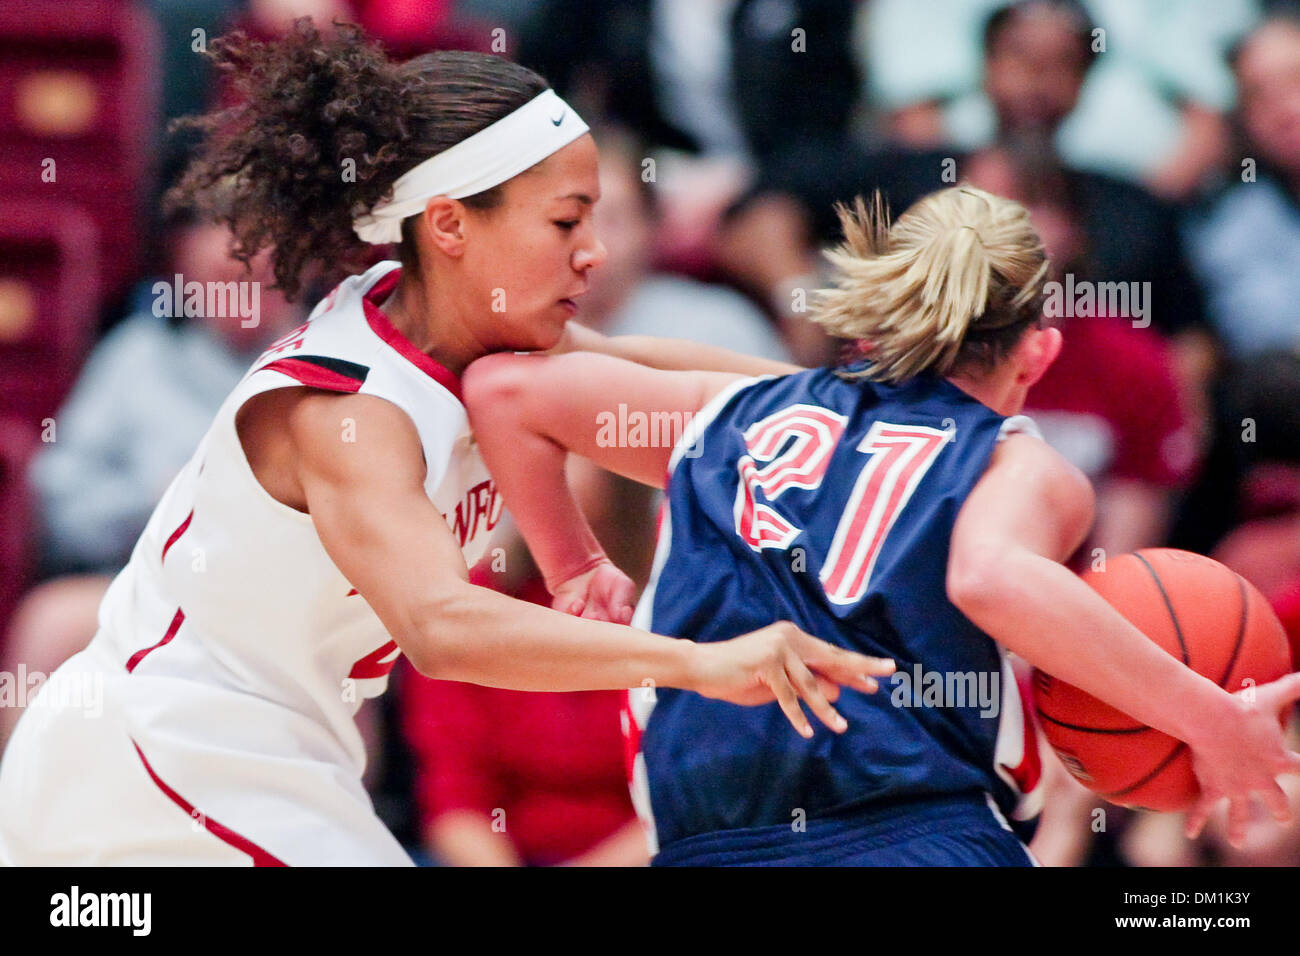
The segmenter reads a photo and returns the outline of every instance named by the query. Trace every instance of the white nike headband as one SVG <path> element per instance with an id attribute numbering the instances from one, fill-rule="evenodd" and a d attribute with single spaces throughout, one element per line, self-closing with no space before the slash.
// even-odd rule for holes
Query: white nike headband
<path id="1" fill-rule="evenodd" d="M 524 105 L 480 131 L 415 166 L 396 180 L 391 197 L 353 220 L 356 235 L 369 244 L 384 244 L 400 242 L 402 220 L 422 212 L 430 198 L 442 195 L 457 199 L 479 193 L 510 179 L 554 153 L 588 131 L 588 126 L 553 90 L 547 89 Z"/>

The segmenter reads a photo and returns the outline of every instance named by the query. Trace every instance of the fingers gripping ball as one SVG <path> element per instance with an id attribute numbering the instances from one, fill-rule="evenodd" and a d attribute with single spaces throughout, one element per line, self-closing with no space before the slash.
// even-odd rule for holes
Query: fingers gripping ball
<path id="1" fill-rule="evenodd" d="M 1082 579 L 1156 644 L 1229 692 L 1238 692 L 1271 682 L 1289 672 L 1291 659 L 1286 633 L 1260 592 L 1225 566 L 1207 557 L 1173 549 L 1146 549 L 1111 560 L 1105 570 L 1085 572 Z M 1116 804 L 1161 811 L 1186 810 L 1199 794 L 1189 750 L 1183 742 L 1134 721 L 1124 713 L 1073 686 L 1035 669 L 1033 679 L 1037 711 L 1046 737 L 1070 773 L 1084 785 Z M 1151 685 L 1150 694 L 1163 693 L 1162 687 Z"/>

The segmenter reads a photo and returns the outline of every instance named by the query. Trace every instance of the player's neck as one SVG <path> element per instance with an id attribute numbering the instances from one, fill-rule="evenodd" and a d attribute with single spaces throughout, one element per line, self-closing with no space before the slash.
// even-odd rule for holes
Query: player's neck
<path id="1" fill-rule="evenodd" d="M 946 378 L 950 383 L 994 411 L 1001 415 L 1008 416 L 1019 414 L 1023 407 L 1028 389 L 1019 383 L 1015 374 L 1007 374 L 1005 370 L 1000 370 L 993 373 L 979 377 L 957 374 Z"/>
<path id="2" fill-rule="evenodd" d="M 484 354 L 485 350 L 459 319 L 456 303 L 441 301 L 438 295 L 427 295 L 422 285 L 402 278 L 391 295 L 380 307 L 394 327 L 420 351 L 428 355 L 458 377 L 473 360 Z M 432 321 L 432 316 L 438 316 L 438 321 Z"/>

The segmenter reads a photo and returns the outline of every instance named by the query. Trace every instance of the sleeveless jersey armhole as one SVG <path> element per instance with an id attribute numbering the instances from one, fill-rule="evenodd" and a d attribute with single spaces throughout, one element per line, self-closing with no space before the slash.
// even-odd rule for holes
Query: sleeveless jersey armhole
<path id="1" fill-rule="evenodd" d="M 1039 439 L 1043 439 L 1042 433 L 1034 420 L 1027 415 L 1015 415 L 1007 418 L 1002 422 L 997 435 L 996 442 L 1000 443 L 1013 434 L 1026 434 Z"/>
<path id="2" fill-rule="evenodd" d="M 269 385 L 242 397 L 232 411 L 229 421 L 229 436 L 233 441 L 232 456 L 237 463 L 236 467 L 258 491 L 261 497 L 275 509 L 308 522 L 312 520 L 310 512 L 297 509 L 280 500 L 267 489 L 253 468 L 248 458 L 239 427 L 241 413 L 250 402 L 261 397 L 288 389 L 340 394 L 359 394 L 356 389 L 334 388 L 327 385 L 308 384 L 290 375 L 292 380 Z M 419 441 L 418 428 L 408 412 L 398 403 L 380 395 L 365 393 L 369 397 L 385 402 L 397 410 L 410 421 Z M 282 371 L 267 365 L 256 369 L 250 377 L 268 371 Z M 426 473 L 429 466 L 422 441 L 419 448 Z"/>

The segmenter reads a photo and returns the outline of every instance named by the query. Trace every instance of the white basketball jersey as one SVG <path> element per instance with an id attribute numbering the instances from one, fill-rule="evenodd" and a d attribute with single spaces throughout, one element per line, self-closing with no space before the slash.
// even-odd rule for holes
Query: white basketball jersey
<path id="1" fill-rule="evenodd" d="M 219 821 L 227 832 L 254 830 L 272 858 L 291 856 L 319 861 L 365 861 L 348 840 L 361 841 L 357 831 L 377 822 L 359 785 L 366 753 L 354 717 L 363 699 L 381 694 L 400 651 L 376 615 L 329 558 L 310 517 L 272 498 L 253 475 L 236 432 L 235 415 L 249 398 L 272 389 L 298 386 L 374 395 L 400 407 L 416 426 L 427 466 L 426 492 L 452 529 L 470 566 L 481 558 L 502 505 L 471 436 L 456 377 L 400 335 L 378 308 L 398 282 L 399 264 L 386 261 L 343 282 L 315 308 L 307 322 L 269 347 L 226 399 L 194 455 L 163 495 L 127 565 L 112 583 L 100 608 L 100 628 L 88 650 L 68 663 L 104 675 L 106 706 L 138 755 L 123 772 L 144 780 L 140 762 L 173 802 Z M 30 736 L 31 755 L 64 740 L 74 749 L 82 738 L 59 733 L 51 707 L 40 715 L 26 714 L 15 736 Z M 38 774 L 29 766 L 25 800 L 41 802 Z M 87 814 L 86 808 L 69 801 L 66 815 Z M 6 787 L 19 771 L 6 760 Z M 330 786 L 341 782 L 346 795 L 331 795 Z M 347 441 L 347 419 L 340 421 L 340 441 Z M 342 828 L 354 837 L 331 835 Z"/>

